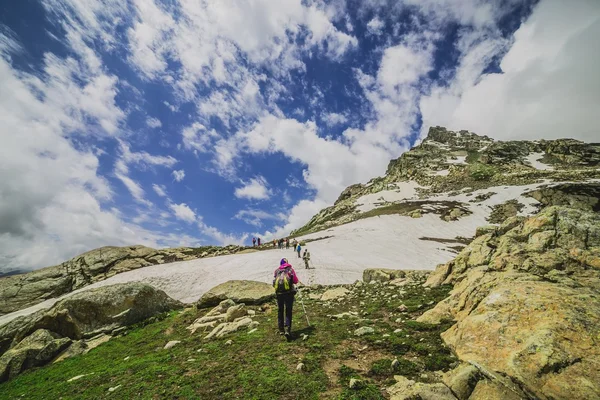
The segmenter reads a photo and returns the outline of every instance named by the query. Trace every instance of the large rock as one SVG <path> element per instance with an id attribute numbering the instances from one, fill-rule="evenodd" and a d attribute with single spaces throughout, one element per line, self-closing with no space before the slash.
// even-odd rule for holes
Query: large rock
<path id="1" fill-rule="evenodd" d="M 211 289 L 202 296 L 198 302 L 197 307 L 202 308 L 218 305 L 222 301 L 228 299 L 232 300 L 236 303 L 255 304 L 260 304 L 270 300 L 275 296 L 274 290 L 272 286 L 266 283 L 254 281 L 240 280 L 230 280 Z"/>
<path id="2" fill-rule="evenodd" d="M 600 348 L 597 344 L 600 328 L 600 214 L 571 208 L 549 207 L 533 218 L 525 219 L 510 229 L 503 225 L 497 230 L 478 237 L 451 262 L 438 268 L 427 282 L 432 287 L 446 282 L 455 286 L 449 297 L 421 316 L 418 321 L 435 323 L 445 319 L 455 319 L 456 323 L 441 336 L 461 360 L 479 366 L 500 383 L 505 376 L 507 385 L 515 384 L 529 396 L 541 399 L 581 399 L 600 398 Z M 485 393 L 497 389 L 483 385 L 474 392 Z"/>
<path id="3" fill-rule="evenodd" d="M 39 329 L 34 332 L 0 357 L 0 382 L 3 382 L 17 375 L 26 369 L 42 365 L 50 361 L 72 343 L 71 339 L 67 338 L 62 338 L 58 335 L 45 329 Z"/>
<path id="4" fill-rule="evenodd" d="M 163 292 L 146 284 L 138 283 L 124 283 L 83 291 L 68 297 L 56 303 L 50 308 L 25 316 L 19 317 L 0 327 L 0 355 L 17 344 L 37 330 L 45 329 L 61 336 L 76 340 L 91 337 L 103 332 L 110 332 L 119 327 L 133 324 L 167 311 L 182 307 L 181 303 L 172 299 Z"/>

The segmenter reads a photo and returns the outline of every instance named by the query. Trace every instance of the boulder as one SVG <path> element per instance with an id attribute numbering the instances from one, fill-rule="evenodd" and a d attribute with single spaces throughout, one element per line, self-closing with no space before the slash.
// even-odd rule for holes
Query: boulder
<path id="1" fill-rule="evenodd" d="M 76 340 L 92 337 L 104 332 L 108 333 L 120 327 L 134 324 L 161 313 L 182 307 L 181 303 L 172 299 L 162 291 L 157 290 L 146 284 L 133 282 L 102 287 L 79 292 L 54 304 L 51 308 L 42 310 L 29 315 L 18 317 L 4 325 L 0 327 L 0 355 L 39 329 L 45 329 L 66 338 Z"/>
<path id="2" fill-rule="evenodd" d="M 437 269 L 426 282 L 433 287 L 446 282 L 455 285 L 449 297 L 421 316 L 417 321 L 435 323 L 445 319 L 455 320 L 456 324 L 442 334 L 442 338 L 461 360 L 478 366 L 496 380 L 509 377 L 505 386 L 512 390 L 513 383 L 531 397 L 542 399 L 577 399 L 600 398 L 600 349 L 597 345 L 597 336 L 600 331 L 600 272 L 595 265 L 600 258 L 600 215 L 593 212 L 563 207 L 548 207 L 536 216 L 523 220 L 511 229 L 501 226 L 498 234 L 484 234 L 477 238 L 452 261 Z M 475 391 L 488 393 L 489 385 Z"/>
<path id="3" fill-rule="evenodd" d="M 345 296 L 349 293 L 349 290 L 343 287 L 335 287 L 337 288 L 333 288 L 326 291 L 321 295 L 320 300 L 324 301 L 328 301 L 333 300 L 344 297 Z"/>
<path id="4" fill-rule="evenodd" d="M 6 352 L 0 358 L 0 382 L 3 382 L 17 375 L 27 369 L 45 364 L 49 362 L 57 355 L 70 345 L 72 340 L 68 338 L 62 338 L 58 335 L 45 329 L 38 329 Z"/>
<path id="5" fill-rule="evenodd" d="M 441 383 L 426 383 L 416 382 L 402 376 L 394 376 L 394 378 L 397 382 L 396 384 L 386 389 L 387 392 L 390 396 L 390 400 L 411 400 L 415 399 L 426 400 L 457 400 L 448 387 Z"/>
<path id="6" fill-rule="evenodd" d="M 405 274 L 403 270 L 381 269 L 365 269 L 363 272 L 363 281 L 367 283 L 374 281 L 383 282 L 398 278 L 404 278 Z"/>
<path id="7" fill-rule="evenodd" d="M 475 366 L 468 364 L 461 364 L 456 368 L 445 373 L 442 378 L 444 384 L 449 387 L 455 396 L 460 400 L 465 400 L 469 399 L 474 389 L 478 382 L 483 376 Z"/>
<path id="8" fill-rule="evenodd" d="M 272 286 L 266 283 L 254 281 L 240 280 L 231 280 L 212 288 L 201 297 L 197 304 L 198 308 L 203 308 L 217 305 L 222 301 L 228 299 L 232 300 L 236 303 L 255 304 L 260 304 L 268 301 L 274 298 L 275 294 Z"/>
<path id="9" fill-rule="evenodd" d="M 486 379 L 479 381 L 470 396 L 468 400 L 521 400 L 525 398 L 510 390 L 504 386 L 496 382 L 491 381 Z"/>

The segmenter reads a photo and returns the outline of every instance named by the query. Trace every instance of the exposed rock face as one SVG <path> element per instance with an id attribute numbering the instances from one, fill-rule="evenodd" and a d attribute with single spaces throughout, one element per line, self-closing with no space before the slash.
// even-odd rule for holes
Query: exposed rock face
<path id="1" fill-rule="evenodd" d="M 23 359 L 22 353 L 32 354 L 32 350 L 43 352 L 44 356 L 34 355 L 36 362 L 23 362 L 21 367 L 11 370 L 20 372 L 26 367 L 43 364 L 55 356 L 59 352 L 50 349 L 64 349 L 64 343 L 70 344 L 72 340 L 77 340 L 94 337 L 102 333 L 109 333 L 117 328 L 130 325 L 170 310 L 180 308 L 182 304 L 168 297 L 165 293 L 145 284 L 137 283 L 125 283 L 88 290 L 71 296 L 56 303 L 53 307 L 25 316 L 19 317 L 0 327 L 0 354 L 4 357 Z M 46 348 L 50 343 L 52 347 Z M 11 371 L 10 376 L 15 375 Z"/>
<path id="2" fill-rule="evenodd" d="M 233 300 L 235 303 L 256 304 L 260 304 L 270 300 L 275 296 L 274 290 L 272 286 L 263 282 L 240 280 L 231 280 L 212 288 L 201 297 L 197 304 L 199 308 L 214 306 L 227 299 Z"/>
<path id="3" fill-rule="evenodd" d="M 304 226 L 291 234 L 298 235 L 310 233 L 378 214 L 374 210 L 362 211 L 359 206 L 363 196 L 379 193 L 391 192 L 389 201 L 383 197 L 374 208 L 395 208 L 384 212 L 417 217 L 424 215 L 432 196 L 445 193 L 450 197 L 463 191 L 471 192 L 496 187 L 538 184 L 544 179 L 556 182 L 579 182 L 581 188 L 586 188 L 589 180 L 600 177 L 600 144 L 590 144 L 568 139 L 545 141 L 498 141 L 466 131 L 450 131 L 442 127 L 431 127 L 427 136 L 421 143 L 389 163 L 385 176 L 372 179 L 366 184 L 353 185 L 344 190 L 333 206 L 323 209 Z M 417 197 L 408 200 L 393 200 L 398 183 L 418 183 Z M 464 204 L 458 204 L 441 218 L 451 222 L 469 213 L 470 206 Z M 548 204 L 540 200 L 545 205 L 567 205 L 576 206 L 583 203 L 587 208 L 591 199 L 575 203 L 571 200 L 557 202 L 556 199 Z M 471 203 L 486 201 L 482 193 L 478 193 Z M 520 208 L 512 208 L 507 214 L 516 215 Z M 417 210 L 414 206 L 418 200 L 423 205 Z"/>
<path id="4" fill-rule="evenodd" d="M 48 362 L 71 344 L 71 339 L 67 338 L 62 338 L 58 335 L 45 329 L 39 329 L 16 345 L 16 346 L 3 354 L 0 358 L 0 382 L 3 382 L 17 375 L 26 369 L 42 365 Z"/>
<path id="5" fill-rule="evenodd" d="M 106 279 L 119 273 L 152 265 L 193 259 L 224 254 L 235 253 L 245 248 L 238 246 L 230 246 L 224 247 L 210 246 L 199 248 L 178 248 L 158 250 L 142 246 L 130 246 L 128 247 L 103 247 L 85 253 L 59 265 L 38 270 L 21 275 L 12 276 L 0 279 L 0 315 L 7 314 L 36 304 L 50 298 L 54 298 L 99 281 Z"/>
<path id="6" fill-rule="evenodd" d="M 445 319 L 452 319 L 457 322 L 441 336 L 461 360 L 475 365 L 493 377 L 496 386 L 489 384 L 478 384 L 471 395 L 477 398 L 493 398 L 492 391 L 502 398 L 500 391 L 510 387 L 530 398 L 549 399 L 581 399 L 600 398 L 600 348 L 597 344 L 600 326 L 600 215 L 590 211 L 561 207 L 551 207 L 528 219 L 516 217 L 508 220 L 501 226 L 480 235 L 451 262 L 441 266 L 428 279 L 427 284 L 433 286 L 448 282 L 456 285 L 449 297 L 421 316 L 418 321 L 435 323 Z M 498 382 L 504 383 L 504 388 L 498 389 Z"/>

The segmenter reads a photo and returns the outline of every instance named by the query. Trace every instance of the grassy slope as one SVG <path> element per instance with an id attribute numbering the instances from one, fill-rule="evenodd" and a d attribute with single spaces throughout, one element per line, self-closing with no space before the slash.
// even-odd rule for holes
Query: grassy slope
<path id="1" fill-rule="evenodd" d="M 276 305 L 262 313 L 257 309 L 255 320 L 261 322 L 258 331 L 252 334 L 242 331 L 214 341 L 203 341 L 201 331 L 191 336 L 185 327 L 208 310 L 189 309 L 185 312 L 168 314 L 162 321 L 132 329 L 127 335 L 116 338 L 84 355 L 28 372 L 0 386 L 0 399 L 26 398 L 31 399 L 127 399 L 131 398 L 210 399 L 234 398 L 269 399 L 313 399 L 320 398 L 353 399 L 384 399 L 383 388 L 393 383 L 393 375 L 403 375 L 425 382 L 433 377 L 429 371 L 446 370 L 454 360 L 442 343 L 438 334 L 448 326 L 435 327 L 411 321 L 448 294 L 449 287 L 425 291 L 421 286 L 405 288 L 405 294 L 390 298 L 401 290 L 393 286 L 365 285 L 343 301 L 327 303 L 304 299 L 313 327 L 307 328 L 300 303 L 296 302 L 295 319 L 296 336 L 306 332 L 310 337 L 305 341 L 298 337 L 292 342 L 285 342 L 276 332 Z M 326 315 L 352 310 L 360 312 L 366 320 L 347 319 L 333 320 Z M 351 333 L 359 326 L 373 326 L 377 332 L 371 336 L 357 337 Z M 353 391 L 347 388 L 350 377 L 360 377 L 364 383 L 362 388 Z M 169 350 L 162 349 L 168 340 L 182 340 L 180 344 Z M 397 356 L 401 362 L 396 371 L 391 369 L 391 360 Z M 78 380 L 68 383 L 68 379 L 78 375 L 90 374 Z M 305 363 L 305 372 L 295 371 L 299 362 Z M 408 312 L 402 313 L 396 309 L 401 304 L 408 306 Z M 107 389 L 122 385 L 110 394 Z M 405 322 L 394 322 L 400 316 Z M 231 338 L 234 344 L 224 344 Z M 399 327 L 403 332 L 392 333 Z"/>

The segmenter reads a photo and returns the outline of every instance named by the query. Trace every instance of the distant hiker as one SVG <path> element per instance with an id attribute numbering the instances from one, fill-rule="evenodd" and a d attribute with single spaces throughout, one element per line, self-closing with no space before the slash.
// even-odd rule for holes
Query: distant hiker
<path id="1" fill-rule="evenodd" d="M 289 237 L 288 239 L 287 237 L 285 241 L 286 249 L 289 249 L 289 243 L 290 245 L 289 241 Z"/>
<path id="2" fill-rule="evenodd" d="M 306 248 L 303 254 L 303 258 L 305 265 L 305 269 L 309 269 L 310 253 Z"/>
<path id="3" fill-rule="evenodd" d="M 301 258 L 301 246 L 299 243 L 297 246 L 297 250 L 298 258 Z"/>
<path id="4" fill-rule="evenodd" d="M 252 239 L 253 245 L 254 248 L 256 245 L 256 238 L 254 238 Z"/>
<path id="5" fill-rule="evenodd" d="M 274 239 L 273 242 L 273 247 L 276 247 L 277 246 L 276 242 L 277 244 L 276 239 Z"/>
<path id="6" fill-rule="evenodd" d="M 259 238 L 257 239 L 258 245 L 259 247 L 261 244 L 261 238 Z"/>
<path id="7" fill-rule="evenodd" d="M 294 239 L 292 243 L 293 248 L 294 252 L 297 248 L 298 243 L 296 239 Z"/>
<path id="8" fill-rule="evenodd" d="M 284 335 L 289 339 L 291 336 L 292 318 L 293 304 L 296 291 L 295 286 L 299 281 L 294 270 L 286 258 L 281 259 L 279 268 L 275 270 L 274 274 L 273 285 L 276 293 L 278 308 L 278 324 L 279 334 Z"/>

